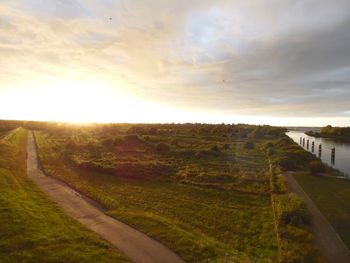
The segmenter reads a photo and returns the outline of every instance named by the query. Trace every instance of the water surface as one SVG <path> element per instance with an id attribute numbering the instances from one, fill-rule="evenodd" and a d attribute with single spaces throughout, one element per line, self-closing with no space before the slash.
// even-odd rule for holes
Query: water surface
<path id="1" fill-rule="evenodd" d="M 312 142 L 315 142 L 314 153 L 317 157 L 318 155 L 319 144 L 322 144 L 322 149 L 321 160 L 331 166 L 343 172 L 346 176 L 350 178 L 350 143 L 344 143 L 336 141 L 326 138 L 317 138 L 310 136 L 306 135 L 303 131 L 288 131 L 286 134 L 296 142 L 300 145 L 300 137 L 305 138 L 305 145 L 300 146 L 312 153 Z M 331 152 L 332 148 L 335 148 L 335 162 L 334 165 L 331 161 Z M 307 149 L 307 140 L 309 140 L 309 146 Z"/>

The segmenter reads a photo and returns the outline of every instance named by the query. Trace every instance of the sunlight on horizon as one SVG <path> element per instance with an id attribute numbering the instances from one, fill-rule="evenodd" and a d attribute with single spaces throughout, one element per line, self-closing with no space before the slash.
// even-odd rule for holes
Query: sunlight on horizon
<path id="1" fill-rule="evenodd" d="M 112 87 L 107 84 L 94 81 L 83 81 L 63 79 L 54 79 L 48 82 L 44 82 L 41 87 L 30 87 L 12 90 L 11 89 L 2 95 L 3 99 L 2 106 L 9 110 L 1 113 L 0 118 L 5 119 L 31 120 L 79 123 L 182 123 L 188 122 L 207 123 L 237 123 L 299 126 L 301 122 L 306 122 L 310 125 L 315 126 L 321 126 L 324 118 L 314 118 L 310 119 L 300 118 L 289 118 L 262 116 L 250 116 L 217 114 L 209 112 L 173 108 L 166 105 L 166 101 L 162 104 L 153 103 L 140 99 L 133 95 L 125 93 L 126 88 L 116 89 L 115 85 Z M 345 120 L 339 120 L 340 123 Z M 16 100 L 16 104 L 12 103 Z"/>

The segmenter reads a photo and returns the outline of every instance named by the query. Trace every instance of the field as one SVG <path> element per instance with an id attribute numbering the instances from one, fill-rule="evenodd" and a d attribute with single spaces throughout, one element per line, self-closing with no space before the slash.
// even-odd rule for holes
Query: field
<path id="1" fill-rule="evenodd" d="M 317 205 L 323 214 L 329 221 L 348 247 L 350 249 L 350 182 L 330 177 L 319 175 L 321 176 L 311 176 L 307 173 L 303 172 L 294 173 L 295 178 L 311 198 Z"/>
<path id="2" fill-rule="evenodd" d="M 204 262 L 208 258 L 218 262 L 222 261 L 227 253 L 241 262 L 250 262 L 255 259 L 259 262 L 275 262 L 279 256 L 275 222 L 271 204 L 271 190 L 269 166 L 265 151 L 266 142 L 277 138 L 284 133 L 282 129 L 269 127 L 185 124 L 181 125 L 128 125 L 104 125 L 83 127 L 51 125 L 36 128 L 36 136 L 43 167 L 47 173 L 65 181 L 107 207 L 110 215 L 129 224 L 153 237 L 175 251 L 188 262 Z M 295 237 L 288 242 L 288 249 L 300 240 Z M 310 246 L 308 238 L 300 243 Z"/>
<path id="3" fill-rule="evenodd" d="M 20 128 L 11 136 L 0 141 L 0 255 L 0 263 L 26 262 L 31 263 L 43 262 L 47 263 L 62 262 L 69 262 L 73 263 L 80 262 L 129 262 L 124 256 L 119 253 L 107 243 L 62 212 L 60 208 L 47 198 L 47 196 L 32 183 L 26 175 L 26 130 Z"/>

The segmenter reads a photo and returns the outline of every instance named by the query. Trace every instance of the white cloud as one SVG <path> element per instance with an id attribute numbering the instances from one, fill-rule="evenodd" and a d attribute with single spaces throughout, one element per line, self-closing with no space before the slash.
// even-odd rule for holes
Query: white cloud
<path id="1" fill-rule="evenodd" d="M 143 100 L 188 110 L 227 114 L 279 116 L 346 116 L 346 105 L 350 98 L 348 71 L 350 64 L 350 16 L 348 12 L 350 5 L 349 1 L 318 1 L 314 0 L 294 1 L 198 1 L 143 0 L 127 1 L 99 1 L 91 0 L 59 1 L 9 0 L 0 2 L 0 94 L 6 90 L 47 85 L 48 90 L 53 80 L 60 78 L 87 83 L 92 76 L 104 85 Z M 332 107 L 322 107 L 325 103 Z"/>

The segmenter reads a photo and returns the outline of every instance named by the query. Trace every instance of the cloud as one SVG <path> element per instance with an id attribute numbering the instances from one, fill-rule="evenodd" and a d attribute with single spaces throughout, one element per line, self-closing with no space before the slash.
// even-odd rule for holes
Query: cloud
<path id="1" fill-rule="evenodd" d="M 5 90 L 42 85 L 50 85 L 53 79 L 62 78 L 89 82 L 90 78 L 98 79 L 111 87 L 145 100 L 178 108 L 224 114 L 261 115 L 282 117 L 315 116 L 348 116 L 347 104 L 350 100 L 350 26 L 349 1 L 343 0 L 329 1 L 304 0 L 292 1 L 225 1 L 173 1 L 167 0 L 103 1 L 87 0 L 63 1 L 6 0 L 0 3 L 0 93 Z"/>

